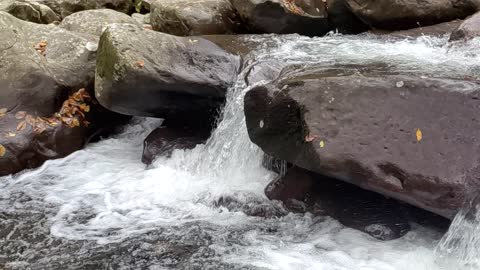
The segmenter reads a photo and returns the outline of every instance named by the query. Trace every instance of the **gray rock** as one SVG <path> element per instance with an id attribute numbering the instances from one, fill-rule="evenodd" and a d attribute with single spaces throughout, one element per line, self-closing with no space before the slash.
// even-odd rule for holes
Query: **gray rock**
<path id="1" fill-rule="evenodd" d="M 259 86 L 248 92 L 245 98 L 245 113 L 249 137 L 268 154 L 309 170 L 349 182 L 361 187 L 398 199 L 448 218 L 453 218 L 462 205 L 465 189 L 470 185 L 478 187 L 480 156 L 478 149 L 480 145 L 477 135 L 480 125 L 476 114 L 480 97 L 480 82 L 466 79 L 434 78 L 379 69 L 365 66 L 356 68 L 340 66 L 334 68 L 306 69 L 302 71 L 284 71 L 278 80 L 265 86 Z"/>
<path id="2" fill-rule="evenodd" d="M 27 0 L 6 0 L 0 4 L 0 10 L 5 11 L 20 19 L 36 23 L 48 24 L 52 23 L 56 21 L 60 21 L 60 17 L 48 6 L 39 1 Z"/>
<path id="3" fill-rule="evenodd" d="M 151 24 L 150 15 L 150 13 L 146 14 L 135 13 L 130 16 L 137 21 L 137 23 L 141 25 L 146 24 Z"/>
<path id="4" fill-rule="evenodd" d="M 75 32 L 82 33 L 86 33 L 98 36 L 100 36 L 109 24 L 116 23 L 128 23 L 138 25 L 137 21 L 133 18 L 123 13 L 118 12 L 114 10 L 108 9 L 99 9 L 97 10 L 89 10 L 81 11 L 65 17 L 59 25 L 59 27 Z"/>
<path id="5" fill-rule="evenodd" d="M 190 118 L 211 113 L 223 101 L 226 91 L 233 83 L 240 67 L 240 57 L 227 52 L 208 40 L 199 37 L 183 38 L 148 30 L 144 30 L 139 26 L 124 24 L 113 24 L 102 35 L 100 41 L 98 55 L 95 89 L 96 95 L 100 103 L 107 108 L 122 114 L 165 117 L 181 117 Z"/>
<path id="6" fill-rule="evenodd" d="M 180 36 L 200 35 L 231 34 L 237 32 L 239 25 L 238 17 L 234 9 L 229 0 L 204 0 L 200 1 L 180 0 L 162 0 L 153 2 L 151 8 L 151 22 L 154 30 Z"/>
<path id="7" fill-rule="evenodd" d="M 133 12 L 135 7 L 134 6 L 134 1 L 130 0 L 54 0 L 60 9 L 60 13 L 63 18 L 73 13 L 85 10 L 106 8 L 115 10 L 119 12 L 126 13 L 128 14 Z"/>
<path id="8" fill-rule="evenodd" d="M 73 118 L 81 113 L 76 112 L 71 116 L 61 109 L 63 103 L 71 93 L 83 88 L 87 88 L 93 85 L 96 52 L 87 49 L 90 40 L 77 34 L 52 25 L 44 25 L 22 21 L 5 12 L 0 13 L 0 69 L 0 176 L 17 172 L 26 168 L 33 168 L 41 165 L 45 160 L 63 157 L 81 148 L 89 136 L 99 128 L 110 125 L 98 119 L 103 109 L 94 104 L 91 98 L 82 99 L 82 105 L 91 107 L 84 107 L 84 116 L 78 118 L 78 125 L 72 125 Z M 85 95 L 92 95 L 85 91 Z M 109 122 L 115 120 L 110 117 Z M 92 123 L 87 124 L 84 120 Z"/>
<path id="9" fill-rule="evenodd" d="M 382 1 L 370 0 L 345 0 L 349 8 L 355 15 L 372 28 L 390 30 L 401 30 L 432 25 L 457 19 L 462 19 L 474 13 L 480 9 L 480 0 L 464 0 L 460 1 L 454 0 L 426 0 L 422 1 L 412 0 L 386 0 Z"/>
<path id="10" fill-rule="evenodd" d="M 459 25 L 451 34 L 449 41 L 458 41 L 463 40 L 463 41 L 471 39 L 480 36 L 480 12 L 479 12 L 468 18 Z"/>

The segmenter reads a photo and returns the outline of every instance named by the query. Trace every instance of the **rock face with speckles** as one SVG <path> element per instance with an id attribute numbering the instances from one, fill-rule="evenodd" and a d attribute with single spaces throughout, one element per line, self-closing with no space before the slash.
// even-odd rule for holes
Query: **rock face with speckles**
<path id="1" fill-rule="evenodd" d="M 109 24 L 118 23 L 126 23 L 138 25 L 137 21 L 133 18 L 123 13 L 118 12 L 114 10 L 108 9 L 99 9 L 97 10 L 87 10 L 78 12 L 68 16 L 63 19 L 59 26 L 63 28 L 74 32 L 91 34 L 92 35 L 100 36 Z"/>
<path id="2" fill-rule="evenodd" d="M 63 157 L 81 148 L 89 136 L 97 131 L 100 126 L 108 127 L 103 118 L 112 115 L 94 104 L 91 98 L 85 105 L 89 106 L 85 115 L 85 120 L 89 121 L 88 128 L 83 122 L 73 128 L 63 124 L 55 114 L 61 110 L 63 102 L 67 99 L 69 95 L 81 88 L 91 89 L 93 84 L 96 52 L 88 49 L 88 45 L 91 41 L 85 37 L 55 26 L 30 23 L 20 20 L 5 12 L 0 12 L 0 97 L 0 143 L 6 151 L 0 156 L 0 176 L 15 173 L 26 168 L 33 168 L 42 164 L 45 160 Z M 65 121 L 70 121 L 70 116 L 65 115 Z M 115 123 L 115 117 L 108 120 Z"/>
<path id="3" fill-rule="evenodd" d="M 154 30 L 179 36 L 203 35 L 224 34 L 232 34 L 238 32 L 240 28 L 239 18 L 229 0 L 203 0 L 199 1 L 183 0 L 163 0 L 153 2 L 151 6 L 151 23 Z"/>
<path id="4" fill-rule="evenodd" d="M 406 202 L 448 218 L 453 218 L 461 206 L 465 195 L 465 189 L 479 186 L 480 162 L 478 132 L 480 125 L 477 111 L 480 105 L 480 85 L 478 81 L 466 79 L 436 78 L 415 74 L 401 73 L 364 66 L 336 66 L 327 68 L 285 69 L 277 80 L 267 85 L 255 87 L 245 96 L 245 112 L 248 131 L 251 140 L 262 148 L 266 153 L 312 171 L 346 181 L 362 187 Z"/>
<path id="5" fill-rule="evenodd" d="M 465 41 L 480 36 L 480 12 L 478 12 L 465 20 L 452 32 L 449 41 Z"/>
<path id="6" fill-rule="evenodd" d="M 371 0 L 345 0 L 349 9 L 360 19 L 369 26 L 376 29 L 395 30 L 401 30 L 447 22 L 456 19 L 462 19 L 474 13 L 480 9 L 480 0 L 425 0 L 421 1 L 415 0 L 385 0 L 381 1 Z"/>
<path id="7" fill-rule="evenodd" d="M 103 34 L 100 40 L 96 73 L 95 90 L 97 98 L 102 105 L 114 111 L 128 115 L 153 116 L 171 119 L 186 119 L 209 118 L 223 101 L 227 90 L 234 82 L 240 66 L 240 57 L 224 50 L 208 40 L 199 37 L 185 38 L 170 35 L 149 30 L 145 30 L 138 26 L 125 24 L 113 24 Z"/>

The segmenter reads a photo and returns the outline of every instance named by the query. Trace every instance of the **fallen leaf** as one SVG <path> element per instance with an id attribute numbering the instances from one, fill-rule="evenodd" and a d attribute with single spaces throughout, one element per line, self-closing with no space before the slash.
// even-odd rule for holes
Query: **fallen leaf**
<path id="1" fill-rule="evenodd" d="M 6 108 L 0 108 L 0 114 L 7 114 L 5 113 L 9 110 Z"/>
<path id="2" fill-rule="evenodd" d="M 416 138 L 419 143 L 422 139 L 423 137 L 423 134 L 421 130 L 419 129 L 417 129 L 416 134 Z"/>
<path id="3" fill-rule="evenodd" d="M 312 142 L 315 138 L 319 137 L 316 135 L 309 135 L 305 136 L 305 141 L 308 142 Z"/>
<path id="4" fill-rule="evenodd" d="M 34 125 L 35 127 L 35 117 L 34 117 L 31 115 L 27 115 L 25 119 L 26 122 L 33 127 Z"/>
<path id="5" fill-rule="evenodd" d="M 73 118 L 72 121 L 71 127 L 72 125 L 72 127 L 76 127 L 80 126 L 80 122 L 79 121 L 77 118 Z"/>
<path id="6" fill-rule="evenodd" d="M 27 125 L 26 121 L 21 121 L 17 126 L 16 130 L 19 131 L 21 131 L 25 129 Z"/>
<path id="7" fill-rule="evenodd" d="M 319 142 L 319 144 L 320 148 L 324 148 L 325 147 L 325 143 L 323 140 Z"/>
<path id="8" fill-rule="evenodd" d="M 0 157 L 3 157 L 6 153 L 6 148 L 2 145 L 0 143 Z"/>
<path id="9" fill-rule="evenodd" d="M 25 118 L 25 117 L 27 113 L 24 111 L 19 111 L 15 114 L 15 118 L 18 120 L 22 120 L 21 119 Z"/>
<path id="10" fill-rule="evenodd" d="M 80 110 L 81 110 L 88 113 L 90 110 L 90 106 L 86 104 L 82 104 L 79 106 Z"/>
<path id="11" fill-rule="evenodd" d="M 135 62 L 135 65 L 139 68 L 143 68 L 145 64 L 145 61 L 143 60 L 139 60 Z"/>
<path id="12" fill-rule="evenodd" d="M 5 134 L 6 139 L 7 138 L 11 138 L 16 136 L 16 134 L 12 132 L 9 132 Z"/>

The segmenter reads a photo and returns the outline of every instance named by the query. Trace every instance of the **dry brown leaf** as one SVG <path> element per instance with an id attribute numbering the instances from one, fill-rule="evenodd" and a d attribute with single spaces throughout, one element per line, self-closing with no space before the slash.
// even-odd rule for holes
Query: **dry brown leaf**
<path id="1" fill-rule="evenodd" d="M 307 142 L 311 142 L 317 138 L 319 136 L 315 135 L 309 135 L 305 136 L 305 141 Z"/>
<path id="2" fill-rule="evenodd" d="M 0 143 L 0 157 L 3 157 L 6 153 L 6 148 L 2 145 Z"/>
<path id="3" fill-rule="evenodd" d="M 90 106 L 84 103 L 79 106 L 80 110 L 81 110 L 88 113 L 90 110 Z"/>
<path id="4" fill-rule="evenodd" d="M 72 121 L 71 127 L 76 127 L 80 126 L 80 123 L 78 119 L 77 118 L 73 118 Z"/>
<path id="5" fill-rule="evenodd" d="M 21 131 L 25 129 L 27 125 L 26 121 L 21 121 L 17 126 L 16 130 L 19 131 Z"/>
<path id="6" fill-rule="evenodd" d="M 18 120 L 22 120 L 21 119 L 25 118 L 25 117 L 27 113 L 24 111 L 19 111 L 15 114 L 15 118 Z"/>
<path id="7" fill-rule="evenodd" d="M 6 114 L 8 110 L 7 108 L 0 108 L 0 114 Z"/>
<path id="8" fill-rule="evenodd" d="M 31 115 L 27 115 L 25 119 L 26 122 L 33 127 L 34 125 L 35 127 L 35 117 Z"/>
<path id="9" fill-rule="evenodd" d="M 143 68 L 145 65 L 145 61 L 143 60 L 139 60 L 135 62 L 135 65 L 139 68 Z"/>

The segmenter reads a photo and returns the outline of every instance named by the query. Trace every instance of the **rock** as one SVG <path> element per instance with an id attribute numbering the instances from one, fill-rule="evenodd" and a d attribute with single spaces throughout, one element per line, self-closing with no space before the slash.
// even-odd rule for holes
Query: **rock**
<path id="1" fill-rule="evenodd" d="M 169 157 L 175 149 L 194 149 L 198 144 L 204 144 L 210 135 L 210 131 L 208 129 L 200 130 L 187 127 L 180 127 L 176 126 L 170 127 L 163 126 L 154 130 L 145 140 L 142 157 L 142 162 L 148 165 L 154 161 L 156 157 L 161 156 Z"/>
<path id="2" fill-rule="evenodd" d="M 454 0 L 427 0 L 423 1 L 409 0 L 387 0 L 383 1 L 367 0 L 345 0 L 350 10 L 361 20 L 372 28 L 390 30 L 401 30 L 424 26 L 432 25 L 457 19 L 462 19 L 478 11 L 480 7 L 480 0 L 464 0 L 460 1 Z"/>
<path id="3" fill-rule="evenodd" d="M 151 11 L 151 23 L 154 30 L 179 36 L 203 35 L 230 34 L 236 33 L 239 27 L 238 17 L 234 9 L 229 0 L 205 0 L 201 1 L 179 0 L 164 0 L 152 2 Z"/>
<path id="4" fill-rule="evenodd" d="M 83 90 L 78 92 L 81 88 L 91 88 L 93 84 L 95 65 L 95 51 L 90 51 L 86 48 L 90 41 L 84 37 L 55 26 L 30 23 L 20 20 L 5 12 L 0 12 L 0 63 L 0 132 L 0 176 L 15 173 L 26 168 L 33 168 L 39 166 L 46 160 L 63 157 L 81 148 L 89 138 L 101 128 L 108 128 L 115 120 L 90 97 L 94 95 Z M 78 102 L 68 97 L 76 92 Z M 71 103 L 63 103 L 69 99 Z"/>
<path id="5" fill-rule="evenodd" d="M 313 1 L 303 0 L 294 2 L 287 0 L 230 0 L 241 17 L 249 27 L 251 31 L 259 33 L 273 33 L 284 34 L 295 33 L 314 36 L 323 35 L 330 31 L 330 28 L 327 17 L 328 17 L 324 3 L 319 1 Z"/>
<path id="6" fill-rule="evenodd" d="M 448 22 L 442 23 L 429 26 L 413 28 L 408 30 L 391 31 L 387 31 L 377 30 L 372 32 L 376 34 L 387 34 L 394 37 L 405 38 L 417 38 L 423 36 L 444 37 L 442 36 L 450 35 L 462 22 L 462 20 L 456 20 Z"/>
<path id="7" fill-rule="evenodd" d="M 138 26 L 125 24 L 113 24 L 102 35 L 99 46 L 95 87 L 96 95 L 100 103 L 111 110 L 128 115 L 153 116 L 170 119 L 190 119 L 210 117 L 223 101 L 227 90 L 234 82 L 240 66 L 240 57 L 227 52 L 208 40 L 199 37 L 189 38 L 183 38 L 157 32 L 142 29 Z"/>
<path id="8" fill-rule="evenodd" d="M 480 128 L 480 121 L 475 117 L 480 97 L 480 83 L 476 80 L 425 77 L 418 74 L 406 74 L 364 66 L 355 68 L 340 66 L 334 68 L 306 69 L 302 71 L 284 71 L 278 80 L 267 85 L 253 88 L 245 96 L 245 112 L 248 131 L 251 140 L 262 148 L 266 153 L 312 171 L 349 182 L 361 187 L 411 204 L 451 219 L 455 215 L 463 202 L 466 184 L 478 185 L 480 155 L 477 150 L 480 143 L 477 139 L 477 132 Z"/>
<path id="9" fill-rule="evenodd" d="M 452 31 L 449 41 L 469 40 L 470 39 L 480 36 L 480 12 L 479 12 L 468 18 L 460 24 L 457 28 Z"/>
<path id="10" fill-rule="evenodd" d="M 126 23 L 138 25 L 137 21 L 133 18 L 123 13 L 118 12 L 110 9 L 99 9 L 97 10 L 87 10 L 78 12 L 68 16 L 63 19 L 59 26 L 63 28 L 74 32 L 83 33 L 87 33 L 93 35 L 100 36 L 109 24 L 116 23 Z"/>
<path id="11" fill-rule="evenodd" d="M 18 0 L 12 1 L 6 0 L 2 3 L 0 3 L 0 10 L 5 11 L 20 19 L 31 22 L 44 24 L 48 24 L 52 23 L 56 21 L 60 21 L 61 19 L 50 7 L 37 1 L 29 0 Z"/>
<path id="12" fill-rule="evenodd" d="M 124 13 L 129 14 L 133 12 L 135 8 L 134 1 L 130 0 L 54 0 L 59 8 L 59 12 L 63 18 L 73 13 L 85 10 L 96 9 L 102 9 L 106 8 L 111 9 Z"/>
<path id="13" fill-rule="evenodd" d="M 142 25 L 145 24 L 151 24 L 150 15 L 151 14 L 145 14 L 135 13 L 131 15 L 132 18 L 136 20 L 138 24 Z"/>
<path id="14" fill-rule="evenodd" d="M 386 198 L 380 195 L 337 180 L 318 175 L 297 167 L 289 168 L 286 175 L 280 177 L 269 184 L 265 190 L 266 195 L 270 199 L 282 201 L 291 210 L 303 212 L 308 211 L 318 216 L 330 216 L 337 220 L 345 226 L 359 230 L 368 234 L 380 240 L 392 240 L 403 236 L 410 230 L 408 210 L 400 203 L 394 200 Z M 302 204 L 304 205 L 303 211 L 297 207 Z"/>

